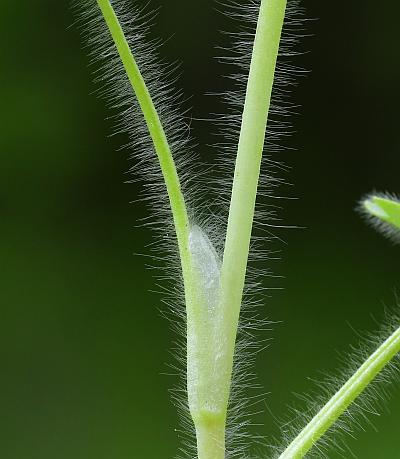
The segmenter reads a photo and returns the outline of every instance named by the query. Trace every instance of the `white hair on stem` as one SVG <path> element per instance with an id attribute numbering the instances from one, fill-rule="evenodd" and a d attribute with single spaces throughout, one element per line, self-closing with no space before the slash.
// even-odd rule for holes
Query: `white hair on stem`
<path id="1" fill-rule="evenodd" d="M 357 431 L 364 430 L 366 425 L 373 426 L 372 416 L 380 416 L 379 407 L 388 400 L 390 393 L 389 385 L 398 376 L 400 368 L 400 358 L 398 353 L 400 332 L 398 324 L 400 320 L 399 306 L 385 310 L 385 318 L 377 332 L 365 334 L 358 334 L 358 344 L 353 346 L 350 352 L 341 356 L 341 370 L 334 375 L 324 374 L 322 379 L 312 379 L 315 389 L 309 394 L 297 395 L 297 403 L 291 406 L 286 419 L 281 419 L 281 439 L 276 439 L 275 444 L 270 446 L 269 451 L 266 457 L 274 459 L 283 458 L 291 458 L 296 459 L 306 456 L 311 458 L 328 459 L 333 447 L 343 458 L 356 457 L 346 442 L 349 435 L 353 437 Z M 313 423 L 335 400 L 340 401 L 338 397 L 360 371 L 369 362 L 373 362 L 374 356 L 385 351 L 385 345 L 390 339 L 393 344 L 393 359 L 381 364 L 379 371 L 367 370 L 376 375 L 370 381 L 360 388 L 360 393 L 346 407 L 343 412 L 339 410 L 329 416 L 334 416 L 335 421 L 327 417 L 330 427 L 319 437 L 315 430 L 312 449 L 301 450 L 295 442 L 302 441 L 302 434 L 312 427 Z M 341 395 L 341 400 L 345 399 L 346 395 Z"/>
<path id="2" fill-rule="evenodd" d="M 293 64 L 292 59 L 297 53 L 296 46 L 304 31 L 304 11 L 299 0 L 290 0 L 287 5 L 275 76 L 266 134 L 251 244 L 235 354 L 234 370 L 227 424 L 227 458 L 250 457 L 249 438 L 254 439 L 253 443 L 260 444 L 260 438 L 250 433 L 252 414 L 262 409 L 261 403 L 265 396 L 253 370 L 256 354 L 268 345 L 269 337 L 264 334 L 271 329 L 271 323 L 266 317 L 265 300 L 268 289 L 262 285 L 266 277 L 275 278 L 271 269 L 271 263 L 279 257 L 275 242 L 281 239 L 273 233 L 275 229 L 283 226 L 279 214 L 282 191 L 286 184 L 284 177 L 289 169 L 283 164 L 282 153 L 285 149 L 284 138 L 290 135 L 290 117 L 299 109 L 288 101 L 298 78 L 304 71 Z M 230 201 L 237 147 L 241 129 L 243 109 L 245 99 L 255 34 L 260 6 L 260 1 L 232 2 L 222 2 L 223 11 L 231 20 L 238 31 L 228 33 L 227 46 L 221 50 L 225 57 L 218 58 L 233 70 L 229 78 L 233 89 L 220 95 L 227 109 L 226 113 L 217 116 L 216 122 L 219 127 L 219 141 L 215 144 L 217 173 L 212 184 L 213 194 L 212 210 L 219 228 L 216 234 L 225 234 Z M 223 249 L 224 240 L 216 240 L 215 245 Z"/>
<path id="3" fill-rule="evenodd" d="M 92 55 L 102 63 L 96 71 L 97 81 L 106 83 L 102 94 L 118 112 L 116 132 L 127 132 L 145 190 L 144 199 L 152 202 L 155 209 L 153 224 L 160 234 L 156 250 L 165 254 L 166 274 L 172 288 L 164 297 L 171 311 L 183 317 L 179 324 L 183 348 L 187 344 L 187 384 L 175 393 L 190 432 L 194 430 L 188 414 L 189 408 L 196 427 L 198 454 L 201 459 L 249 457 L 247 424 L 249 406 L 257 402 L 257 396 L 247 403 L 245 392 L 254 386 L 254 376 L 249 369 L 259 345 L 251 335 L 269 324 L 252 310 L 257 302 L 252 298 L 262 290 L 259 277 L 263 270 L 253 270 L 255 261 L 271 259 L 269 252 L 259 246 L 266 234 L 252 236 L 254 208 L 267 117 L 268 125 L 265 146 L 267 153 L 264 162 L 268 172 L 261 174 L 259 195 L 268 201 L 267 207 L 256 212 L 255 223 L 259 230 L 280 225 L 273 200 L 274 191 L 285 182 L 275 175 L 285 169 L 278 157 L 280 141 L 289 131 L 284 118 L 296 109 L 284 100 L 301 70 L 288 63 L 275 68 L 287 0 L 250 0 L 244 5 L 231 2 L 227 8 L 233 18 L 247 21 L 227 61 L 238 65 L 239 73 L 232 77 L 235 89 L 224 97 L 233 110 L 220 118 L 223 140 L 217 147 L 223 151 L 218 170 L 213 204 L 204 205 L 199 198 L 204 190 L 203 171 L 188 142 L 189 127 L 176 107 L 177 96 L 170 85 L 163 83 L 154 48 L 157 43 L 146 38 L 149 16 L 141 10 L 130 10 L 124 0 L 90 0 L 81 4 L 80 22 L 90 30 L 86 41 L 93 50 Z M 318 441 L 315 451 L 321 456 L 321 437 L 340 416 L 338 425 L 344 431 L 341 414 L 352 412 L 359 395 L 379 373 L 395 357 L 400 345 L 400 329 L 396 329 L 382 345 L 357 369 L 319 412 L 314 398 L 307 403 L 317 412 L 280 457 L 302 457 Z M 379 220 L 378 229 L 386 233 L 400 227 L 399 200 L 386 196 L 370 196 L 363 202 L 364 210 Z M 290 0 L 285 27 L 287 34 L 280 47 L 280 58 L 291 57 L 302 27 L 301 10 L 298 0 Z M 228 154 L 239 144 L 232 192 L 232 181 L 225 178 L 233 175 L 233 157 Z M 225 451 L 225 424 L 228 401 L 230 422 L 227 429 L 227 447 Z M 241 303 L 248 315 L 241 315 L 238 340 L 236 330 Z M 252 245 L 252 268 L 247 270 L 248 244 Z M 344 398 L 330 418 L 331 409 L 343 394 Z M 231 379 L 233 353 L 235 353 L 233 383 Z M 330 391 L 336 382 L 323 384 Z M 185 317 L 187 322 L 187 340 L 185 340 Z M 267 240 L 275 238 L 267 230 Z M 272 88 L 273 92 L 271 111 L 270 106 Z"/>
<path id="4" fill-rule="evenodd" d="M 114 111 L 114 133 L 128 135 L 127 147 L 131 153 L 130 159 L 132 166 L 129 172 L 133 180 L 139 180 L 144 184 L 141 198 L 152 211 L 150 216 L 141 223 L 155 231 L 156 238 L 150 249 L 152 262 L 162 266 L 162 274 L 158 275 L 162 290 L 162 300 L 166 305 L 163 312 L 169 319 L 178 336 L 175 348 L 178 365 L 173 367 L 181 379 L 180 386 L 171 393 L 181 415 L 183 440 L 187 455 L 195 455 L 194 431 L 188 412 L 185 376 L 181 369 L 187 364 L 183 357 L 186 344 L 184 287 L 176 237 L 166 186 L 155 151 L 154 145 L 136 96 L 110 32 L 106 26 L 102 13 L 96 0 L 74 0 L 73 4 L 76 14 L 78 26 L 82 29 L 98 88 L 97 92 Z M 199 195 L 196 191 L 204 173 L 191 144 L 189 124 L 185 118 L 185 111 L 180 109 L 184 101 L 182 94 L 174 90 L 176 65 L 163 64 L 158 52 L 161 42 L 149 39 L 149 27 L 155 15 L 146 7 L 140 7 L 124 0 L 114 0 L 112 6 L 124 35 L 147 87 L 164 130 L 176 167 L 190 220 L 194 219 L 194 212 L 189 209 L 202 208 L 196 202 Z M 196 211 L 196 219 L 200 212 Z"/>
<path id="5" fill-rule="evenodd" d="M 154 102 L 171 149 L 188 208 L 192 229 L 190 242 L 196 242 L 196 247 L 191 247 L 191 253 L 200 276 L 206 281 L 210 270 L 215 273 L 224 244 L 225 224 L 221 225 L 219 220 L 223 215 L 230 195 L 232 182 L 228 179 L 222 182 L 222 188 L 218 184 L 218 211 L 209 214 L 201 211 L 203 207 L 198 205 L 203 183 L 198 160 L 193 156 L 188 137 L 188 127 L 184 119 L 175 108 L 177 95 L 173 94 L 172 86 L 164 84 L 154 49 L 158 43 L 145 40 L 150 16 L 142 10 L 129 8 L 126 1 L 112 1 L 116 15 Z M 96 0 L 80 3 L 80 21 L 89 32 L 87 39 L 93 59 L 101 62 L 101 67 L 96 70 L 97 81 L 106 84 L 101 93 L 120 114 L 116 118 L 116 133 L 127 132 L 136 163 L 133 169 L 137 169 L 144 180 L 144 200 L 152 202 L 155 209 L 152 221 L 145 222 L 159 230 L 159 239 L 156 246 L 157 253 L 164 252 L 168 258 L 166 274 L 172 281 L 171 294 L 163 296 L 175 314 L 184 315 L 183 289 L 175 239 L 171 236 L 174 232 L 165 186 L 149 133 L 130 83 L 108 31 L 105 27 Z M 243 428 L 249 421 L 245 412 L 246 398 L 238 392 L 254 387 L 254 376 L 249 370 L 251 361 L 250 357 L 259 346 L 250 339 L 252 331 L 268 327 L 268 321 L 260 319 L 258 312 L 251 312 L 241 323 L 241 336 L 236 345 L 234 379 L 231 392 L 230 419 L 234 420 L 228 427 L 226 458 L 247 456 L 247 445 L 241 441 L 249 435 Z M 232 123 L 225 123 L 224 139 L 226 143 L 238 144 L 239 132 L 235 125 L 239 126 L 256 27 L 261 1 L 250 1 L 244 5 L 230 4 L 228 9 L 235 17 L 240 10 L 248 22 L 248 30 L 240 36 L 240 41 L 235 58 L 242 74 L 236 77 L 238 88 L 226 97 L 238 109 L 238 114 L 226 118 Z M 279 108 L 275 105 L 276 96 L 281 99 L 290 83 L 287 76 L 282 80 L 283 73 L 296 73 L 296 68 L 286 66 L 277 69 L 271 113 L 282 118 L 285 110 L 290 111 L 291 107 L 284 104 Z M 266 163 L 269 170 L 261 187 L 270 198 L 272 190 L 282 181 L 272 175 L 272 169 L 284 169 L 275 159 L 268 159 Z M 267 147 L 270 152 L 277 152 L 276 141 L 287 127 L 270 119 L 269 126 L 275 127 L 267 134 Z M 262 227 L 274 225 L 275 205 L 271 205 L 266 212 L 257 216 Z M 247 299 L 262 289 L 259 279 L 248 276 L 246 287 Z M 216 171 L 227 171 L 227 177 L 233 175 L 233 157 L 225 163 L 224 155 L 220 156 L 222 166 Z M 182 398 L 185 388 L 181 388 L 176 397 L 184 412 L 188 412 L 186 398 Z M 282 56 L 288 55 L 287 45 L 292 45 L 295 41 L 291 35 L 281 49 Z M 201 283 L 204 296 L 211 298 L 208 282 Z M 298 1 L 292 0 L 288 10 L 289 18 L 298 6 Z M 261 259 L 266 252 L 258 248 L 253 250 L 254 258 Z M 254 307 L 255 302 L 247 300 L 246 305 Z M 185 338 L 184 327 L 180 327 L 181 336 Z M 284 89 L 279 89 L 279 82 L 285 85 Z M 216 276 L 211 284 L 215 290 Z M 286 21 L 286 28 L 290 27 L 290 21 Z M 200 186 L 200 193 L 195 192 Z M 254 236 L 253 243 L 258 240 Z M 220 198 L 225 195 L 227 199 Z"/>

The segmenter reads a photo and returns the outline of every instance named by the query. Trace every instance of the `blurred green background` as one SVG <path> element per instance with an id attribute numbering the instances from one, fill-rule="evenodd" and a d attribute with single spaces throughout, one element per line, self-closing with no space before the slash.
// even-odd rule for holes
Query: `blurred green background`
<path id="1" fill-rule="evenodd" d="M 159 313 L 161 298 L 154 292 L 153 274 L 134 253 L 145 252 L 152 236 L 143 228 L 134 227 L 148 211 L 140 204 L 129 204 L 140 192 L 139 184 L 125 185 L 128 153 L 117 149 L 126 140 L 122 137 L 107 138 L 111 128 L 103 102 L 90 95 L 93 89 L 85 55 L 67 3 L 49 0 L 6 2 L 0 2 L 1 31 L 0 96 L 0 258 L 2 267 L 0 281 L 0 457 L 6 459 L 95 459 L 172 458 L 178 451 L 177 418 L 167 392 L 176 379 L 166 375 L 174 336 Z M 308 227 L 302 230 L 282 230 L 277 232 L 286 242 L 282 261 L 273 263 L 274 272 L 285 277 L 265 304 L 265 314 L 277 323 L 270 348 L 258 356 L 257 365 L 261 383 L 270 394 L 266 398 L 267 413 L 256 416 L 257 431 L 270 438 L 278 434 L 279 420 L 296 394 L 311 390 L 309 378 L 338 367 L 338 356 L 360 341 L 354 330 L 374 330 L 385 305 L 395 304 L 399 251 L 361 222 L 353 207 L 362 194 L 373 189 L 399 192 L 400 142 L 398 122 L 400 63 L 397 51 L 399 3 L 378 8 L 372 0 L 341 5 L 315 0 L 303 0 L 310 18 L 320 18 L 307 26 L 312 37 L 305 40 L 302 48 L 310 51 L 299 60 L 311 72 L 296 91 L 292 100 L 302 105 L 301 114 L 295 121 L 297 132 L 290 143 L 298 148 L 281 156 L 292 168 L 290 177 L 299 200 L 289 203 L 283 215 L 285 223 Z M 203 93 L 223 87 L 222 69 L 212 57 L 220 40 L 219 29 L 226 28 L 225 20 L 215 11 L 215 1 L 153 0 L 154 6 L 162 5 L 155 34 L 171 38 L 163 49 L 167 58 L 182 60 L 181 85 L 192 98 L 194 117 L 202 117 L 215 110 Z M 380 409 L 384 416 L 371 418 L 376 431 L 371 426 L 346 441 L 357 458 L 399 458 L 400 389 L 394 383 L 390 403 Z M 194 124 L 195 133 L 203 145 L 211 140 L 204 125 Z M 333 450 L 328 457 L 340 457 Z"/>

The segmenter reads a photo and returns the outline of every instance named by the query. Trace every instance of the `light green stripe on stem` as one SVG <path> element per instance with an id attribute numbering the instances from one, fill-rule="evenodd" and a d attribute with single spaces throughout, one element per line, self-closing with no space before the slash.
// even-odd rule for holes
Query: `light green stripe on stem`
<path id="1" fill-rule="evenodd" d="M 151 137 L 156 151 L 168 193 L 171 208 L 180 252 L 183 274 L 184 279 L 190 277 L 190 256 L 188 247 L 189 231 L 189 221 L 187 211 L 176 168 L 165 132 L 147 87 L 128 44 L 120 23 L 109 0 L 96 0 L 99 6 L 112 37 L 126 72 L 141 108 Z"/>
<path id="2" fill-rule="evenodd" d="M 223 262 L 220 294 L 217 303 L 206 301 L 207 292 L 202 290 L 189 248 L 190 233 L 195 240 L 204 242 L 204 247 L 208 248 L 205 237 L 190 232 L 188 216 L 178 177 L 166 136 L 149 93 L 109 0 L 97 0 L 142 110 L 159 159 L 168 192 L 179 246 L 184 280 L 188 322 L 188 388 L 191 413 L 196 426 L 199 459 L 223 459 L 225 455 L 225 424 L 231 381 L 234 349 L 248 255 L 263 146 L 280 39 L 285 14 L 286 0 L 262 0 L 252 58 L 241 130 Z"/>
<path id="3" fill-rule="evenodd" d="M 400 351 L 400 327 L 374 352 L 358 370 L 330 400 L 302 431 L 290 444 L 285 451 L 281 454 L 280 459 L 298 459 L 303 458 L 306 454 L 347 409 L 350 405 L 367 387 L 383 369 Z"/>
<path id="4" fill-rule="evenodd" d="M 231 383 L 234 351 L 251 235 L 256 197 L 268 115 L 281 34 L 287 1 L 279 0 L 262 0 L 253 50 L 240 135 L 224 254 L 219 283 L 220 289 L 216 304 L 197 310 L 188 310 L 188 336 L 189 364 L 188 373 L 189 405 L 196 428 L 198 451 L 198 459 L 225 459 L 225 428 Z"/>
<path id="5" fill-rule="evenodd" d="M 180 254 L 185 290 L 188 330 L 188 393 L 193 395 L 193 399 L 203 399 L 200 394 L 204 386 L 203 381 L 214 371 L 209 371 L 214 355 L 211 351 L 209 338 L 214 335 L 207 317 L 208 306 L 205 301 L 198 272 L 192 262 L 192 254 L 190 250 L 191 231 L 187 211 L 178 176 L 166 135 L 147 87 L 136 62 L 117 17 L 109 0 L 96 0 L 101 10 L 142 111 L 158 157 L 168 193 L 176 231 Z M 198 457 L 202 459 L 223 459 L 225 454 L 224 440 L 225 412 L 220 416 L 205 416 L 200 414 L 201 421 L 196 424 L 196 410 L 191 410 L 196 426 L 198 445 Z M 207 247 L 207 240 L 193 227 L 192 238 L 202 247 Z M 222 416 L 222 422 L 218 421 Z"/>
<path id="6" fill-rule="evenodd" d="M 232 365 L 239 317 L 245 280 L 260 171 L 275 72 L 287 0 L 262 0 L 260 10 L 248 82 L 236 163 L 224 253 L 221 275 L 222 301 L 221 322 L 224 329 L 228 358 L 224 369 L 227 380 L 231 380 Z M 227 396 L 230 394 L 227 387 Z"/>
<path id="7" fill-rule="evenodd" d="M 229 339 L 234 340 L 239 316 L 245 279 L 251 235 L 252 231 L 258 185 L 267 123 L 280 40 L 284 19 L 287 0 L 262 0 L 249 77 L 236 163 L 232 194 L 223 260 L 221 279 L 224 298 L 224 317 L 231 335 Z"/>

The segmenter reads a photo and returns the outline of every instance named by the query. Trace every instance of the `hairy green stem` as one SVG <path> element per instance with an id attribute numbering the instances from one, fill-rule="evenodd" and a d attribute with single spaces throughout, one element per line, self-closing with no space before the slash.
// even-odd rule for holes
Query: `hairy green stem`
<path id="1" fill-rule="evenodd" d="M 205 432 L 206 426 L 210 428 L 209 437 L 214 438 L 217 431 L 221 437 L 216 444 L 224 445 L 224 429 L 229 400 L 235 346 L 239 316 L 245 279 L 259 177 L 272 90 L 281 34 L 285 15 L 286 0 L 262 0 L 257 27 L 249 75 L 235 170 L 223 261 L 221 269 L 220 290 L 217 307 L 212 320 L 213 332 L 212 340 L 202 343 L 205 349 L 211 345 L 212 349 L 211 358 L 207 351 L 199 358 L 198 363 L 201 373 L 202 391 L 197 394 L 196 407 L 192 414 L 198 431 Z M 201 445 L 210 441 L 206 434 L 198 438 L 199 459 L 217 459 L 225 457 L 222 450 L 211 450 Z"/>
<path id="2" fill-rule="evenodd" d="M 222 264 L 206 234 L 198 227 L 190 225 L 188 214 L 177 171 L 166 135 L 156 108 L 115 13 L 110 0 L 96 0 L 104 18 L 142 111 L 160 164 L 168 195 L 176 232 L 180 255 L 184 282 L 187 314 L 187 382 L 189 406 L 196 430 L 199 459 L 225 459 L 225 426 L 230 392 L 236 337 L 245 280 L 262 156 L 278 53 L 287 0 L 261 0 L 259 16 L 252 56 L 236 162 L 224 252 Z M 332 398 L 289 445 L 279 458 L 284 459 L 302 459 L 400 350 L 400 327 L 380 346 Z M 372 196 L 364 202 L 365 210 L 376 218 L 380 219 L 396 228 L 400 226 L 399 201 L 377 196 Z"/>
<path id="3" fill-rule="evenodd" d="M 280 40 L 286 9 L 287 0 L 262 0 L 249 77 L 234 177 L 221 277 L 223 300 L 223 321 L 228 338 L 233 351 L 245 280 L 251 236 L 253 224 L 257 191 L 267 123 Z"/>
<path id="4" fill-rule="evenodd" d="M 330 400 L 290 444 L 285 451 L 281 454 L 280 459 L 298 459 L 303 458 L 306 454 L 348 408 L 353 401 L 357 398 L 383 369 L 400 351 L 400 327 L 376 350 L 356 372 Z"/>
<path id="5" fill-rule="evenodd" d="M 250 242 L 253 224 L 256 198 L 268 116 L 277 59 L 287 0 L 262 0 L 249 77 L 236 163 L 223 262 L 222 273 L 222 285 L 224 289 L 224 314 L 230 325 L 236 324 L 239 316 L 247 265 Z M 229 330 L 237 328 L 229 326 Z"/>
<path id="6" fill-rule="evenodd" d="M 225 429 L 226 407 L 219 409 L 219 391 L 215 396 L 215 387 L 220 387 L 219 374 L 216 364 L 216 338 L 219 333 L 214 318 L 215 302 L 219 295 L 219 260 L 207 236 L 197 227 L 190 228 L 188 215 L 177 172 L 165 132 L 153 102 L 114 10 L 109 0 L 96 0 L 101 10 L 142 111 L 157 154 L 168 193 L 176 231 L 180 254 L 185 290 L 187 317 L 187 381 L 190 410 L 196 427 L 199 459 L 223 459 L 225 455 Z M 210 269 L 214 276 L 210 284 L 208 277 Z M 209 392 L 209 386 L 213 386 L 214 398 Z"/>
<path id="7" fill-rule="evenodd" d="M 252 57 L 236 164 L 224 255 L 222 266 L 206 235 L 197 227 L 191 228 L 176 169 L 164 130 L 148 90 L 128 44 L 121 26 L 109 0 L 97 0 L 141 108 L 153 141 L 167 188 L 179 246 L 185 289 L 187 316 L 188 367 L 187 371 L 189 407 L 196 428 L 199 459 L 225 459 L 225 427 L 231 382 L 234 350 L 246 271 L 260 169 L 276 63 L 287 0 L 261 0 L 260 11 Z"/>
<path id="8" fill-rule="evenodd" d="M 128 77 L 139 103 L 155 148 L 165 182 L 168 194 L 174 221 L 180 253 L 183 273 L 185 284 L 191 284 L 190 279 L 190 255 L 188 246 L 189 234 L 189 221 L 185 201 L 182 193 L 179 179 L 176 168 L 164 129 L 147 87 L 136 62 L 114 10 L 109 0 L 97 0 L 97 1 L 114 42 Z"/>
<path id="9" fill-rule="evenodd" d="M 235 343 L 246 272 L 260 170 L 272 90 L 281 34 L 285 15 L 286 0 L 262 0 L 261 4 L 251 62 L 237 156 L 223 261 L 218 280 L 220 286 L 218 295 L 208 312 L 199 312 L 189 324 L 189 350 L 192 349 L 194 366 L 188 369 L 189 381 L 194 380 L 193 384 L 189 384 L 189 400 L 193 419 L 196 427 L 199 459 L 223 459 L 225 455 L 225 426 L 230 393 Z"/>
<path id="10" fill-rule="evenodd" d="M 217 419 L 217 423 L 213 421 L 209 423 L 205 422 L 199 423 L 196 428 L 196 433 L 198 449 L 198 459 L 225 459 L 225 422 L 219 422 Z"/>

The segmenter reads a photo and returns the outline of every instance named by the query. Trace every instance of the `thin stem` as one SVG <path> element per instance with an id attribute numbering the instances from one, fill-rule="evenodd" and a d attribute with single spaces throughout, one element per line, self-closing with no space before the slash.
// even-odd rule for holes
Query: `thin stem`
<path id="1" fill-rule="evenodd" d="M 290 444 L 285 451 L 281 454 L 280 459 L 298 459 L 303 458 L 306 454 L 337 420 L 346 410 L 350 405 L 366 388 L 382 370 L 400 351 L 400 327 L 376 350 L 336 394 L 331 399 Z"/>
<path id="2" fill-rule="evenodd" d="M 167 139 L 151 97 L 130 49 L 116 15 L 109 0 L 97 0 L 144 115 L 160 164 L 168 192 L 178 240 L 185 288 L 188 335 L 188 392 L 190 409 L 196 428 L 199 459 L 223 459 L 225 455 L 225 424 L 230 390 L 233 360 L 237 328 L 244 283 L 264 141 L 276 63 L 287 0 L 261 0 L 260 12 L 251 64 L 238 151 L 221 278 L 219 271 L 219 263 L 205 235 L 195 228 L 190 228 L 188 216 L 177 173 Z M 211 271 L 214 281 L 209 284 L 209 270 L 206 269 L 206 282 L 202 281 L 204 264 L 216 267 Z M 218 292 L 214 291 L 214 285 L 218 285 Z"/>
<path id="3" fill-rule="evenodd" d="M 287 0 L 262 0 L 260 10 L 248 82 L 236 163 L 228 223 L 221 275 L 221 288 L 222 292 L 221 309 L 221 324 L 225 341 L 226 364 L 223 370 L 227 382 L 231 380 L 233 358 L 239 317 L 243 293 L 255 208 L 256 197 L 272 91 L 281 35 L 284 20 Z M 227 399 L 229 396 L 230 384 L 225 387 Z"/>
<path id="4" fill-rule="evenodd" d="M 203 459 L 223 459 L 225 455 L 225 428 L 226 406 L 221 407 L 217 396 L 213 399 L 215 409 L 210 411 L 211 397 L 208 391 L 208 387 L 219 390 L 218 385 L 219 378 L 215 376 L 215 343 L 216 329 L 212 325 L 213 300 L 218 297 L 210 286 L 202 280 L 202 267 L 205 258 L 214 267 L 216 282 L 219 286 L 219 266 L 212 247 L 207 238 L 198 227 L 190 227 L 187 211 L 178 176 L 166 135 L 155 107 L 117 17 L 109 0 L 97 0 L 116 47 L 142 111 L 158 157 L 168 193 L 176 231 L 180 254 L 185 290 L 187 317 L 187 339 L 188 345 L 187 366 L 189 405 L 196 429 L 198 448 L 198 458 Z"/>
<path id="5" fill-rule="evenodd" d="M 183 278 L 190 278 L 190 257 L 188 245 L 189 231 L 189 221 L 184 198 L 181 189 L 179 178 L 166 135 L 148 89 L 128 44 L 121 26 L 113 8 L 109 0 L 96 0 L 100 8 L 110 32 L 142 111 L 151 137 L 156 151 L 166 186 L 174 221 L 180 253 L 183 273 Z"/>
<path id="6" fill-rule="evenodd" d="M 189 405 L 196 429 L 199 459 L 223 459 L 225 455 L 225 427 L 231 384 L 233 360 L 239 315 L 242 298 L 260 169 L 275 70 L 286 7 L 286 0 L 262 0 L 253 50 L 240 136 L 224 255 L 221 272 L 210 267 L 218 265 L 213 256 L 205 237 L 196 231 L 192 236 L 197 242 L 196 247 L 204 247 L 198 258 L 200 263 L 207 265 L 206 287 L 197 292 L 190 298 L 195 300 L 194 306 L 188 309 L 188 385 Z M 218 285 L 218 291 L 210 290 L 210 285 Z"/>

